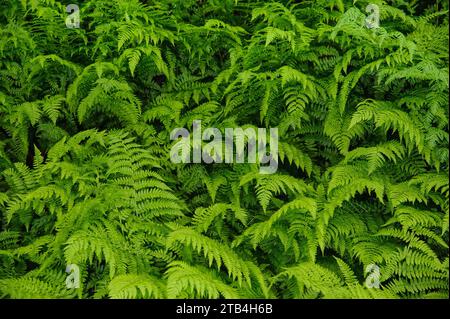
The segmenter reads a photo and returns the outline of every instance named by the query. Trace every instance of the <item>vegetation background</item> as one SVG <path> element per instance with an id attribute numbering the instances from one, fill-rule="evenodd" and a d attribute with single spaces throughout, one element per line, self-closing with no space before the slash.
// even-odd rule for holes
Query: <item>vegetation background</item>
<path id="1" fill-rule="evenodd" d="M 208 0 L 97 0 L 79 1 L 81 23 L 79 28 L 66 28 L 66 6 L 73 1 L 35 0 L 0 0 L 0 297 L 9 298 L 448 298 L 449 256 L 449 143 L 448 120 L 449 66 L 448 1 L 389 0 L 353 1 L 345 0 L 291 1 Z M 192 120 L 201 120 L 204 127 L 279 127 L 280 159 L 277 174 L 261 175 L 257 164 L 171 164 L 169 131 L 179 126 L 191 130 Z M 366 6 L 371 3 L 380 7 L 380 29 L 365 28 Z M 67 264 L 80 266 L 81 284 L 79 289 L 66 289 Z M 376 265 L 380 268 L 380 288 L 367 288 L 365 268 Z"/>

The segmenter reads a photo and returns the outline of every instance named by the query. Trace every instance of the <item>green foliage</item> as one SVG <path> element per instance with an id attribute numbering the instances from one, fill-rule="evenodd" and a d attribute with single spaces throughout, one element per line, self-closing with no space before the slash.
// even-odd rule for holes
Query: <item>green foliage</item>
<path id="1" fill-rule="evenodd" d="M 279 1 L 91 0 L 80 3 L 81 28 L 65 28 L 65 2 L 13 0 L 0 3 L 0 297 L 4 298 L 448 298 L 449 254 L 448 1 L 374 1 L 380 8 L 380 28 L 370 29 L 364 25 L 368 1 Z M 274 175 L 261 175 L 257 164 L 175 164 L 170 161 L 170 132 L 177 127 L 191 129 L 194 119 L 206 127 L 279 128 L 279 169 Z M 70 263 L 80 266 L 80 288 L 66 289 L 66 268 Z M 372 265 L 380 267 L 380 288 L 366 287 L 367 269 Z"/>

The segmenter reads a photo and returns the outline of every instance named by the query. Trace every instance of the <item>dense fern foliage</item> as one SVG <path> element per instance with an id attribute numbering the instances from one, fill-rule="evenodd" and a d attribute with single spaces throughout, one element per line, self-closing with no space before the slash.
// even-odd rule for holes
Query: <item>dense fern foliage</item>
<path id="1" fill-rule="evenodd" d="M 449 68 L 448 1 L 373 0 L 369 1 L 331 0 L 306 1 L 194 0 L 92 0 L 80 2 L 80 28 L 66 28 L 68 1 L 42 0 L 0 0 L 0 297 L 11 298 L 449 298 L 449 142 L 448 119 Z M 259 164 L 175 164 L 170 160 L 171 130 L 183 127 L 191 131 L 193 120 L 202 120 L 202 126 L 220 128 L 250 127 L 279 128 L 279 165 L 276 174 L 260 174 Z M 66 288 L 66 266 L 73 264 L 80 266 L 80 288 Z M 380 28 L 370 28 L 365 25 L 368 4 L 379 6 Z M 372 267 L 379 267 L 379 286 L 373 287 L 365 283 Z"/>

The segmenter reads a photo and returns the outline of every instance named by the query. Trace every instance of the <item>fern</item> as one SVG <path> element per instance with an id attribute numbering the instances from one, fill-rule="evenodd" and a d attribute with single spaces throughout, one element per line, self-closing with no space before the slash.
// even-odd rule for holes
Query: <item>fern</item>
<path id="1" fill-rule="evenodd" d="M 116 298 L 121 299 L 186 298 L 356 298 L 448 298 L 448 244 L 449 223 L 448 2 L 375 1 L 381 15 L 379 28 L 366 27 L 368 1 L 247 1 L 115 0 L 84 1 L 80 6 L 81 28 L 64 28 L 67 11 L 62 1 L 13 0 L 0 3 L 0 298 Z M 190 129 L 198 119 L 204 128 L 217 128 L 223 135 L 227 128 L 278 128 L 279 137 L 276 174 L 260 174 L 260 163 L 173 163 L 170 158 L 172 146 L 171 133 L 176 128 Z M 74 263 L 79 269 L 79 288 L 67 289 L 65 267 Z M 368 269 L 379 269 L 378 285 L 368 288 Z"/>

